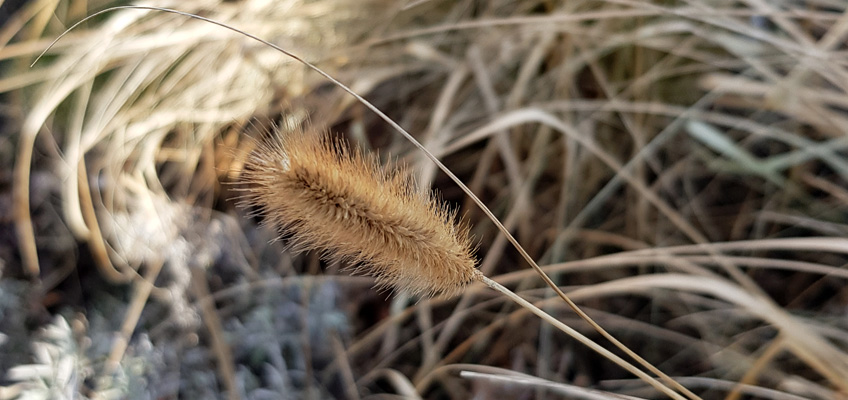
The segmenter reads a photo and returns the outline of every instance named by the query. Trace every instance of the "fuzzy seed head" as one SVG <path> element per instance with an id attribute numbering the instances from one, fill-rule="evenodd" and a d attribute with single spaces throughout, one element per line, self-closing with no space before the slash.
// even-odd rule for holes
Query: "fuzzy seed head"
<path id="1" fill-rule="evenodd" d="M 325 134 L 297 131 L 282 134 L 263 143 L 252 153 L 245 167 L 244 180 L 249 184 L 241 205 L 256 208 L 263 216 L 265 222 L 290 238 L 292 248 L 297 251 L 320 249 L 330 259 L 351 263 L 354 272 L 374 276 L 379 288 L 392 288 L 413 294 L 434 295 L 454 295 L 475 279 L 476 273 L 467 226 L 454 224 L 455 213 L 449 211 L 429 193 L 418 190 L 408 169 L 394 165 L 381 166 L 378 160 L 357 150 L 349 150 L 344 142 L 331 139 Z"/>

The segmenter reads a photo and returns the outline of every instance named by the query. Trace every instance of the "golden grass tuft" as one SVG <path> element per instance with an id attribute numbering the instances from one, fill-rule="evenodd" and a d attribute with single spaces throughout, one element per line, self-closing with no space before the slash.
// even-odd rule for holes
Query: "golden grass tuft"
<path id="1" fill-rule="evenodd" d="M 383 167 L 375 156 L 349 149 L 344 141 L 311 131 L 296 130 L 264 140 L 250 156 L 242 179 L 249 184 L 241 204 L 247 207 L 255 207 L 268 224 L 290 238 L 292 248 L 299 251 L 318 249 L 324 251 L 328 258 L 351 263 L 355 272 L 376 277 L 377 287 L 430 296 L 437 294 L 455 295 L 474 280 L 475 266 L 467 226 L 454 223 L 456 215 L 442 204 L 428 191 L 420 190 L 406 167 L 391 163 Z"/>

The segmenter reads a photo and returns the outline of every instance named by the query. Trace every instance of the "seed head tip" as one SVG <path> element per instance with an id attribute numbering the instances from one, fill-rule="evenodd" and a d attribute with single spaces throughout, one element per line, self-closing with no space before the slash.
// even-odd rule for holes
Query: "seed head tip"
<path id="1" fill-rule="evenodd" d="M 259 144 L 246 163 L 243 178 L 248 185 L 241 206 L 256 208 L 267 223 L 289 238 L 293 249 L 298 251 L 319 249 L 330 259 L 350 263 L 354 272 L 374 276 L 378 287 L 431 296 L 456 294 L 475 279 L 476 272 L 467 225 L 453 223 L 456 215 L 435 199 L 432 193 L 418 190 L 408 169 L 392 164 L 382 167 L 376 157 L 348 148 L 344 141 L 329 138 L 328 134 L 298 130 L 279 134 Z"/>

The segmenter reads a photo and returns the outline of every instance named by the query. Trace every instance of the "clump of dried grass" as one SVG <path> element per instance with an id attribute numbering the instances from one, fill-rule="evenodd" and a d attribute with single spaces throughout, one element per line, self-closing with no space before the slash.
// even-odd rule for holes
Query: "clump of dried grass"
<path id="1" fill-rule="evenodd" d="M 218 175 L 208 147 L 224 126 L 246 122 L 252 117 L 272 112 L 275 95 L 298 96 L 314 84 L 303 78 L 301 69 L 274 55 L 275 51 L 264 46 L 242 46 L 235 37 L 208 23 L 196 23 L 172 15 L 123 10 L 99 26 L 94 34 L 90 31 L 71 32 L 47 57 L 58 56 L 55 63 L 35 65 L 33 70 L 0 79 L 0 91 L 24 89 L 37 97 L 21 122 L 14 172 L 14 213 L 26 273 L 37 276 L 39 270 L 37 248 L 29 214 L 29 183 L 35 143 L 43 125 L 57 112 L 68 122 L 57 140 L 66 167 L 56 173 L 63 178 L 61 214 L 76 238 L 89 242 L 102 271 L 114 281 L 125 281 L 134 273 L 117 257 L 108 256 L 109 238 L 103 236 L 97 224 L 111 224 L 109 215 L 129 202 L 125 193 L 146 189 L 151 197 L 168 194 L 208 202 L 218 186 Z M 249 22 L 260 35 L 320 59 L 326 50 L 362 34 L 354 20 L 363 17 L 380 2 L 364 2 L 355 7 L 338 7 L 337 1 L 311 2 L 307 8 L 298 0 L 271 4 L 195 3 L 173 2 L 187 12 L 206 15 L 236 26 Z M 75 4 L 52 4 L 45 1 L 32 3 L 18 18 L 24 19 L 31 12 L 44 15 L 73 13 Z M 23 44 L 4 48 L 0 59 L 35 50 Z M 89 195 L 89 188 L 103 185 L 115 188 L 114 195 L 99 199 L 99 189 Z M 312 22 L 311 14 L 331 9 L 333 18 Z M 319 38 L 309 34 L 304 24 L 329 32 Z M 98 157 L 99 162 L 88 166 L 84 161 L 86 154 Z M 343 35 L 333 36 L 339 24 L 345 27 Z M 89 181 L 93 175 L 100 178 L 93 184 Z"/>
<path id="2" fill-rule="evenodd" d="M 323 64 L 402 123 L 473 189 L 566 293 L 641 355 L 684 379 L 680 381 L 705 396 L 741 396 L 830 398 L 845 390 L 844 290 L 846 182 L 844 126 L 844 5 L 834 2 L 690 2 L 655 4 L 640 2 L 490 2 L 473 6 L 430 1 L 387 12 L 386 23 L 359 35 L 360 46 L 340 48 L 343 58 L 326 58 Z M 210 31 L 155 48 L 143 46 L 157 29 L 206 29 L 174 19 L 123 14 L 127 37 L 137 37 L 89 58 L 91 33 L 60 44 L 55 63 L 2 78 L 0 88 L 25 94 L 32 83 L 46 81 L 38 101 L 78 103 L 71 119 L 49 107 L 22 106 L 43 118 L 25 128 L 18 153 L 23 155 L 44 120 L 52 131 L 38 136 L 59 143 L 63 156 L 52 154 L 47 140 L 34 152 L 33 167 L 64 178 L 63 205 L 72 210 L 79 192 L 81 210 L 133 207 L 111 201 L 133 187 L 198 205 L 200 209 L 222 208 L 199 189 L 216 186 L 217 177 L 208 165 L 230 172 L 227 156 L 208 162 L 214 132 L 226 132 L 221 140 L 238 147 L 241 117 L 274 115 L 265 93 L 292 72 L 283 68 L 263 86 L 245 85 L 236 69 L 175 68 L 180 79 L 153 79 L 135 87 L 127 76 L 144 81 L 146 57 L 170 67 L 193 57 L 156 58 L 170 48 L 190 49 L 222 40 L 231 44 L 203 49 L 210 65 L 233 65 L 260 50 L 222 36 Z M 433 397 L 469 397 L 508 385 L 522 394 L 544 396 L 543 387 L 564 389 L 557 382 L 586 382 L 617 393 L 656 396 L 636 383 L 612 379 L 616 372 L 525 317 L 526 313 L 471 287 L 458 301 L 426 300 L 410 306 L 399 297 L 372 329 L 360 331 L 314 383 L 344 376 L 352 398 L 359 390 Z M 463 207 L 480 242 L 481 270 L 580 330 L 587 329 L 528 271 L 518 271 L 518 258 L 473 207 Z M 466 201 L 429 162 L 416 162 L 407 142 L 397 140 L 359 108 L 306 85 L 305 96 L 334 101 L 325 124 L 349 133 L 362 145 L 375 144 L 412 162 L 424 186 L 431 182 L 452 202 Z M 195 109 L 193 93 L 220 94 L 207 116 L 239 108 L 238 116 L 198 121 L 196 112 L 180 112 L 157 130 L 139 121 L 165 121 L 166 111 Z M 453 372 L 491 365 L 505 365 L 539 379 L 481 381 L 473 385 Z M 265 281 L 248 279 L 217 299 L 224 315 L 234 299 L 262 296 Z M 319 270 L 308 255 L 278 266 L 276 251 L 258 266 L 274 265 L 283 274 L 311 275 Z M 96 90 L 85 91 L 92 75 L 62 75 L 68 71 L 102 71 L 95 60 L 106 60 L 116 74 Z M 50 39 L 3 47 L 3 57 L 21 57 L 24 66 Z M 80 90 L 75 97 L 47 89 L 69 77 Z M 46 25 L 58 34 L 48 11 L 28 25 L 31 33 Z M 335 30 L 306 23 L 297 26 L 324 38 Z M 91 219 L 82 211 L 83 223 L 111 223 L 108 212 Z M 84 121 L 85 132 L 104 132 L 79 141 L 76 121 Z M 62 210 L 63 219 L 77 234 L 80 220 Z M 94 232 L 75 236 L 86 243 L 106 242 Z M 252 243 L 263 243 L 264 237 L 248 226 L 244 229 Z M 132 97 L 159 82 L 170 82 L 148 96 Z M 364 287 L 360 281 L 331 276 L 351 287 Z M 236 95 L 241 84 L 262 95 Z M 121 255 L 106 247 L 104 252 L 120 265 Z M 326 47 L 319 45 L 296 51 L 308 55 Z M 94 37 L 125 37 L 99 29 Z M 132 107 L 132 99 L 163 99 Z M 181 10 L 197 11 L 195 3 L 180 2 Z M 212 88 L 230 82 L 241 82 L 221 92 Z M 89 101 L 105 86 L 104 100 Z M 275 92 L 287 99 L 289 85 Z M 86 193 L 95 195 L 91 206 L 86 206 Z M 280 60 L 265 52 L 262 61 Z M 228 19 L 205 8 L 213 18 Z M 314 20 L 334 19 L 335 12 Z"/>

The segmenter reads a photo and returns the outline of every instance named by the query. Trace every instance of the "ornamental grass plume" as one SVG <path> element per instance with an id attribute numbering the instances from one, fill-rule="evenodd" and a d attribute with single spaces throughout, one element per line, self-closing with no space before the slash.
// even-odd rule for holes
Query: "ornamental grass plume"
<path id="1" fill-rule="evenodd" d="M 375 276 L 378 288 L 393 288 L 413 294 L 434 295 L 455 295 L 474 280 L 475 268 L 467 226 L 453 223 L 456 215 L 436 200 L 432 193 L 418 189 L 407 168 L 389 163 L 383 168 L 375 156 L 349 149 L 344 141 L 316 131 L 298 129 L 261 142 L 245 164 L 244 179 L 249 185 L 241 202 L 242 206 L 255 207 L 266 223 L 288 237 L 294 250 L 321 249 L 328 259 L 349 262 L 355 272 Z"/>

